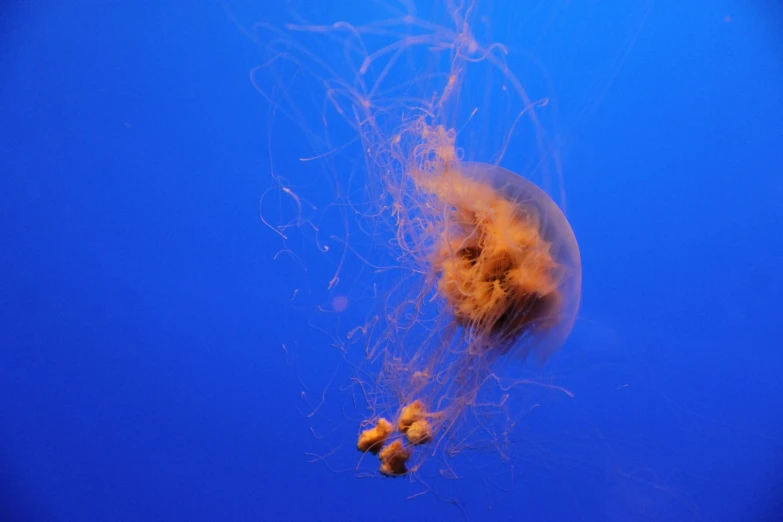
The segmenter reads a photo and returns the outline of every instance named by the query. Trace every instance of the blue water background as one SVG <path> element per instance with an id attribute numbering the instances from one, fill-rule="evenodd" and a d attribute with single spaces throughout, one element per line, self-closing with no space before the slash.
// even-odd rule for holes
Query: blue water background
<path id="1" fill-rule="evenodd" d="M 301 413 L 301 385 L 283 351 L 290 270 L 273 260 L 280 238 L 260 223 L 259 197 L 269 185 L 269 109 L 248 78 L 262 55 L 221 5 L 198 2 L 42 2 L 11 3 L 0 11 L 0 520 L 95 521 L 124 520 L 442 520 L 461 516 L 458 509 L 431 496 L 408 501 L 405 480 L 361 480 L 306 461 L 315 442 Z M 580 242 L 584 267 L 583 309 L 573 337 L 552 362 L 552 374 L 577 395 L 579 416 L 592 431 L 579 438 L 569 420 L 552 413 L 539 435 L 557 438 L 548 451 L 528 452 L 516 465 L 520 477 L 511 493 L 493 493 L 493 511 L 478 511 L 478 520 L 783 520 L 783 204 L 783 25 L 779 6 L 720 2 L 654 2 L 617 10 L 614 18 L 569 19 L 567 1 L 546 38 L 561 42 L 571 60 L 559 63 L 557 48 L 541 57 L 553 70 L 551 97 L 561 99 L 565 125 L 562 155 L 569 218 Z M 494 3 L 495 38 L 513 45 L 515 20 L 525 15 L 531 3 Z M 245 23 L 257 12 L 280 24 L 286 9 L 262 4 L 253 8 L 231 7 Z M 467 506 L 485 506 L 482 480 L 474 477 L 459 492 Z M 644 18 L 626 53 L 615 31 Z M 593 46 L 617 51 L 609 57 L 590 54 Z M 354 0 L 350 9 L 358 13 L 372 8 Z M 285 141 L 279 139 L 275 156 L 286 157 Z M 617 38 L 618 45 L 602 46 L 601 38 Z M 300 344 L 307 344 L 309 332 L 296 332 Z"/>

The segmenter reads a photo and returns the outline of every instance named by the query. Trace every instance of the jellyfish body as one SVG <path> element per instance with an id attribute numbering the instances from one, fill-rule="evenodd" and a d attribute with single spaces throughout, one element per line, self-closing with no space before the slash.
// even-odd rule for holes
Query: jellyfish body
<path id="1" fill-rule="evenodd" d="M 470 331 L 474 338 L 474 350 L 517 351 L 523 358 L 532 352 L 539 362 L 543 362 L 564 343 L 574 324 L 581 296 L 581 261 L 577 241 L 569 223 L 560 209 L 545 192 L 526 179 L 498 166 L 479 163 L 460 163 L 456 169 L 448 169 L 427 184 L 446 209 L 442 231 L 434 252 L 432 265 L 439 278 L 438 289 L 453 310 L 455 321 Z"/>
<path id="2" fill-rule="evenodd" d="M 534 356 L 541 364 L 564 343 L 574 324 L 581 296 L 581 263 L 578 245 L 571 227 L 560 209 L 545 192 L 528 180 L 496 165 L 452 162 L 430 172 L 412 171 L 417 188 L 436 211 L 430 215 L 437 222 L 429 262 L 437 297 L 445 303 L 451 324 L 464 332 L 458 339 L 435 346 L 423 346 L 407 361 L 395 362 L 381 379 L 411 375 L 409 382 L 403 382 L 399 391 L 403 401 L 393 428 L 384 420 L 384 437 L 374 445 L 384 444 L 380 452 L 382 474 L 395 476 L 406 473 L 408 468 L 398 463 L 402 455 L 406 464 L 413 454 L 413 447 L 440 441 L 455 425 L 466 409 L 473 407 L 496 362 L 504 358 Z M 397 465 L 390 467 L 389 455 L 396 455 Z"/>

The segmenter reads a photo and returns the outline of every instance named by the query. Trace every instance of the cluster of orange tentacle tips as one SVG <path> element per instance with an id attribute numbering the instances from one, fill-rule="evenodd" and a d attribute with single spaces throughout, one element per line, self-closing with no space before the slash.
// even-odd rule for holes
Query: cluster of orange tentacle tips
<path id="1" fill-rule="evenodd" d="M 416 400 L 403 408 L 399 416 L 396 428 L 385 418 L 380 418 L 374 427 L 364 430 L 360 433 L 357 445 L 358 450 L 364 453 L 369 452 L 378 456 L 381 462 L 379 471 L 385 476 L 401 476 L 408 472 L 407 463 L 412 454 L 412 446 L 424 444 L 432 440 L 432 428 L 430 423 L 427 419 L 428 414 L 424 406 L 420 401 Z M 398 432 L 404 436 L 390 440 Z M 402 441 L 404 437 L 407 441 L 407 445 Z"/>

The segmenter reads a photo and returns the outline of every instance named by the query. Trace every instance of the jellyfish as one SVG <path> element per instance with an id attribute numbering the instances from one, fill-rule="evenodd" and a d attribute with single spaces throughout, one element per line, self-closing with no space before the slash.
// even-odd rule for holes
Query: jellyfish
<path id="1" fill-rule="evenodd" d="M 417 183 L 442 206 L 442 222 L 434 242 L 429 263 L 437 294 L 442 299 L 455 326 L 461 330 L 456 356 L 436 348 L 419 350 L 403 373 L 415 373 L 401 394 L 405 399 L 395 424 L 398 437 L 393 437 L 392 424 L 382 417 L 376 427 L 360 432 L 358 450 L 380 453 L 380 472 L 386 476 L 398 476 L 408 471 L 403 464 L 410 459 L 414 447 L 429 443 L 472 407 L 495 362 L 505 357 L 525 358 L 532 351 L 539 362 L 544 362 L 567 338 L 575 321 L 581 293 L 581 266 L 579 250 L 574 234 L 564 215 L 547 194 L 527 180 L 498 166 L 478 163 L 461 163 L 446 167 L 440 172 L 423 174 Z M 446 383 L 434 383 L 424 376 L 438 374 Z M 400 368 L 396 366 L 387 379 L 399 379 Z M 390 469 L 388 454 L 394 454 L 397 464 Z"/>
<path id="2" fill-rule="evenodd" d="M 340 213 L 343 233 L 329 236 L 341 251 L 325 290 L 324 303 L 347 303 L 350 289 L 364 289 L 371 298 L 350 295 L 352 306 L 316 306 L 319 319 L 324 313 L 365 313 L 353 324 L 343 315 L 319 331 L 334 332 L 331 344 L 339 349 L 338 370 L 344 370 L 346 385 L 335 385 L 337 370 L 326 385 L 350 394 L 352 437 L 362 463 L 371 462 L 381 477 L 416 476 L 434 454 L 446 459 L 472 447 L 493 447 L 504 457 L 514 423 L 515 390 L 531 381 L 513 376 L 517 366 L 529 360 L 542 365 L 564 344 L 576 320 L 581 294 L 581 261 L 575 234 L 552 195 L 560 195 L 559 163 L 551 160 L 552 148 L 538 114 L 549 100 L 532 98 L 507 63 L 505 46 L 476 37 L 474 3 L 444 3 L 442 20 L 421 20 L 410 2 L 400 3 L 407 13 L 358 26 L 344 21 L 324 24 L 298 22 L 279 29 L 262 25 L 268 60 L 253 73 L 254 83 L 275 110 L 300 125 L 316 149 L 306 160 L 319 161 L 330 173 L 336 201 L 326 207 Z M 314 232 L 318 253 L 328 254 L 320 221 L 303 215 L 304 199 L 278 176 L 277 194 L 293 201 L 295 216 L 272 228 L 285 239 L 292 225 Z M 308 119 L 294 94 L 304 77 L 315 94 L 318 117 Z M 532 153 L 522 163 L 531 174 L 525 177 L 506 168 L 520 149 Z M 328 394 L 323 391 L 307 418 L 317 417 Z M 366 279 L 358 281 L 360 271 L 345 268 L 353 260 L 365 267 Z M 440 475 L 454 474 L 450 464 L 442 463 Z M 342 146 L 332 143 L 342 133 Z"/>

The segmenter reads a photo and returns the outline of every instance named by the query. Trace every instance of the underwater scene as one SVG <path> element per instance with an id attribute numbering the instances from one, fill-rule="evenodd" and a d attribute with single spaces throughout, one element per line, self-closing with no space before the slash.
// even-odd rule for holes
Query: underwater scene
<path id="1" fill-rule="evenodd" d="M 0 514 L 1 521 L 386 521 L 489 520 L 574 521 L 779 521 L 783 519 L 783 10 L 777 2 L 608 0 L 227 0 L 216 2 L 11 2 L 0 8 L 0 159 L 3 247 L 0 259 Z"/>

